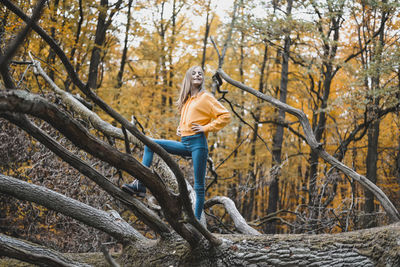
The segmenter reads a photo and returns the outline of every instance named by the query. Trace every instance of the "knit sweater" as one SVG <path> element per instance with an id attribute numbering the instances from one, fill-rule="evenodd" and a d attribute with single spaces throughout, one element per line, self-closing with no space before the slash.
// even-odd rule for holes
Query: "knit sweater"
<path id="1" fill-rule="evenodd" d="M 228 110 L 219 102 L 210 93 L 202 91 L 194 96 L 189 97 L 182 108 L 181 113 L 180 125 L 179 125 L 181 136 L 188 136 L 196 134 L 191 128 L 193 123 L 195 123 L 203 126 L 206 136 L 208 135 L 208 132 L 215 132 L 220 130 L 230 122 L 231 116 Z"/>

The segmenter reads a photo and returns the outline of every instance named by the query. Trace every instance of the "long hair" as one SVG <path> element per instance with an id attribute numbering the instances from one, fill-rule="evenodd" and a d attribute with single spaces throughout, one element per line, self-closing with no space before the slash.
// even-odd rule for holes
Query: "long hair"
<path id="1" fill-rule="evenodd" d="M 200 91 L 204 89 L 205 88 L 204 83 L 204 72 L 200 66 L 194 66 L 190 68 L 189 68 L 186 73 L 182 83 L 180 92 L 179 97 L 176 103 L 177 105 L 178 110 L 180 113 L 191 92 L 192 86 L 191 81 L 193 69 L 194 71 L 196 68 L 200 68 L 202 72 L 203 76 L 203 80 L 201 85 L 200 86 Z"/>

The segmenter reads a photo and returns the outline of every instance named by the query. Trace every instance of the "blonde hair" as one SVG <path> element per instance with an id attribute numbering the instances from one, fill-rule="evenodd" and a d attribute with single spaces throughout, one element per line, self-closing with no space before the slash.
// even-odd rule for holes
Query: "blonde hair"
<path id="1" fill-rule="evenodd" d="M 201 85 L 200 86 L 200 91 L 204 90 L 205 86 L 204 85 L 204 72 L 201 66 L 192 66 L 192 67 L 188 69 L 186 73 L 182 83 L 180 92 L 179 97 L 176 103 L 177 105 L 178 110 L 180 113 L 191 92 L 192 87 L 191 80 L 192 76 L 192 72 L 197 68 L 201 69 L 203 77 L 203 80 Z"/>

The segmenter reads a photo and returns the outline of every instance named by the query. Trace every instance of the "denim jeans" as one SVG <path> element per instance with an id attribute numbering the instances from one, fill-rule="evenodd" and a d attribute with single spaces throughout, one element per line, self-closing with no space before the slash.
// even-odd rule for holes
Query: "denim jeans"
<path id="1" fill-rule="evenodd" d="M 157 139 L 153 139 L 153 141 L 163 147 L 167 152 L 171 154 L 183 156 L 192 157 L 194 172 L 194 189 L 196 194 L 195 213 L 196 218 L 200 221 L 201 214 L 203 210 L 205 198 L 205 181 L 206 167 L 208 155 L 208 146 L 206 138 L 204 133 L 201 133 L 190 136 L 185 136 L 181 138 L 181 142 L 169 140 Z M 153 151 L 149 147 L 145 146 L 144 154 L 142 162 L 144 166 L 150 167 L 153 159 Z"/>

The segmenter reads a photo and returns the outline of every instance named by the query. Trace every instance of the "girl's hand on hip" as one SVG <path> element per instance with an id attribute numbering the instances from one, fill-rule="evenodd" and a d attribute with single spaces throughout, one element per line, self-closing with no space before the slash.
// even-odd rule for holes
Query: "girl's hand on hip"
<path id="1" fill-rule="evenodd" d="M 196 123 L 192 123 L 192 127 L 191 128 L 195 133 L 199 133 L 204 132 L 204 128 L 203 126 Z"/>
<path id="2" fill-rule="evenodd" d="M 176 133 L 177 136 L 181 136 L 180 127 L 178 127 Z"/>

